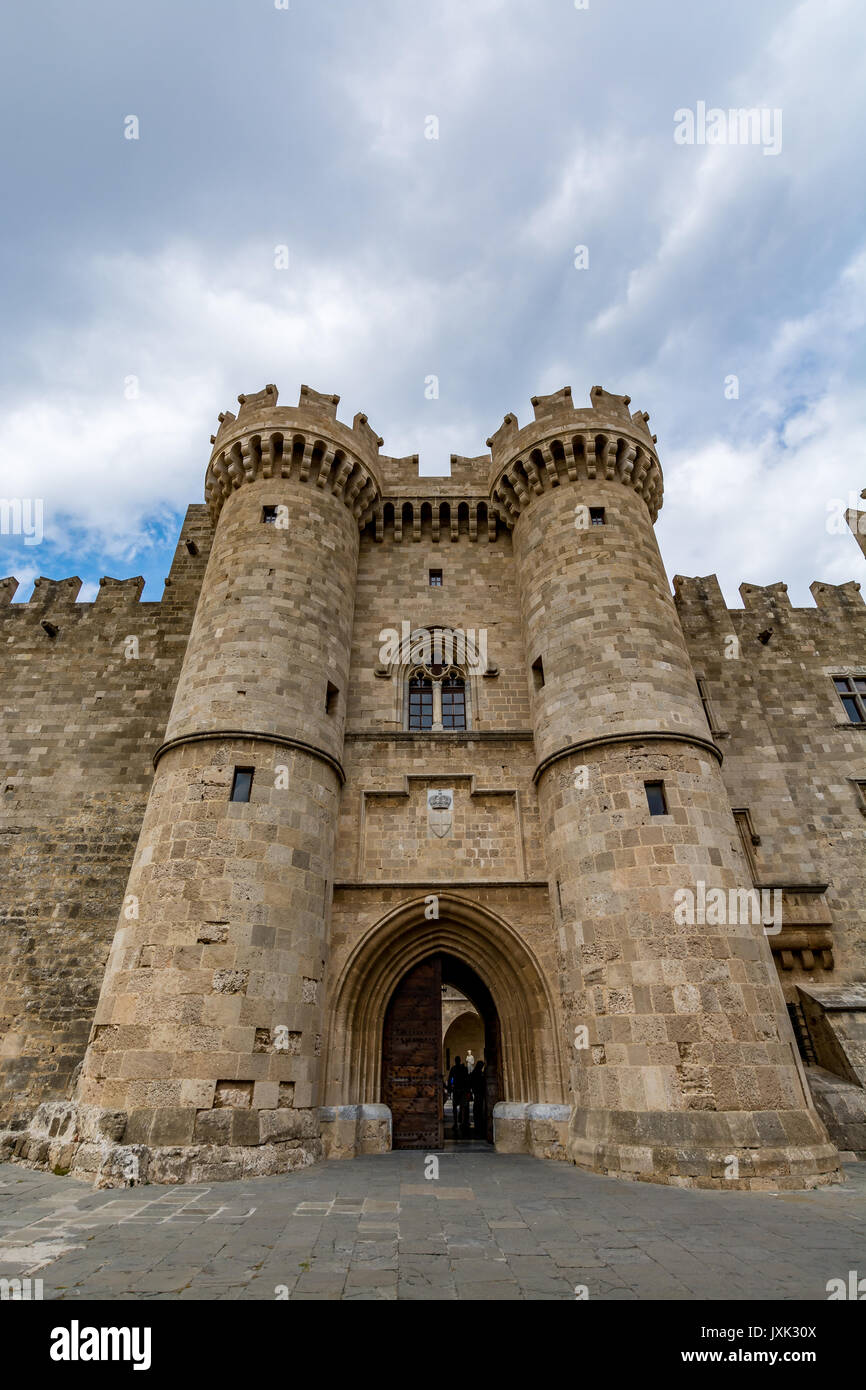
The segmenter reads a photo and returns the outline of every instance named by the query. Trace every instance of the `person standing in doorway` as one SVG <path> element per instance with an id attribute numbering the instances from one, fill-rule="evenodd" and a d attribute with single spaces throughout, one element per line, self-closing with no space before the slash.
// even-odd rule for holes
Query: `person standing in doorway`
<path id="1" fill-rule="evenodd" d="M 471 1078 L 471 1086 L 473 1098 L 473 1113 L 475 1134 L 477 1138 L 487 1139 L 487 1114 L 486 1071 L 485 1064 L 482 1057 L 475 1065 Z"/>
<path id="2" fill-rule="evenodd" d="M 465 1065 L 458 1055 L 449 1074 L 449 1090 L 451 1095 L 454 1120 L 455 1138 L 459 1138 L 462 1131 L 466 1129 L 468 1122 L 469 1076 Z"/>

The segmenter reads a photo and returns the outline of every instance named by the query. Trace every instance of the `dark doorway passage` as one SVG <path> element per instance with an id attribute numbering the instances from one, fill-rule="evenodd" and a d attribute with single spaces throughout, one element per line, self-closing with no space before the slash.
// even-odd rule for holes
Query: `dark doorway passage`
<path id="1" fill-rule="evenodd" d="M 493 1142 L 493 1107 L 500 1098 L 500 1027 L 497 1011 L 489 989 L 471 967 L 455 956 L 445 953 L 430 956 L 409 971 L 398 984 L 387 1007 L 383 1035 L 382 1068 L 382 1100 L 392 1111 L 394 1148 L 442 1149 L 444 1144 L 481 1145 Z M 480 1105 L 472 1104 L 470 1112 L 472 1123 L 457 1136 L 454 1128 L 451 1103 L 445 1110 L 447 1070 L 443 1070 L 442 1000 L 443 986 L 452 986 L 474 1004 L 483 1026 L 483 1054 L 474 1060 L 485 1063 L 484 1098 Z"/>

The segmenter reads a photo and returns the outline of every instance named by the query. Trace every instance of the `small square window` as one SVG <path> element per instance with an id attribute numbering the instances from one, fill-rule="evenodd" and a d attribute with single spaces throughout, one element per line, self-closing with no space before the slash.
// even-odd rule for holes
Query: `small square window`
<path id="1" fill-rule="evenodd" d="M 443 571 L 440 569 L 429 569 L 429 587 L 443 587 Z"/>
<path id="2" fill-rule="evenodd" d="M 605 511 L 604 507 L 590 507 L 589 510 L 591 526 L 600 526 L 605 524 Z"/>
<path id="3" fill-rule="evenodd" d="M 645 782 L 645 788 L 650 815 L 667 815 L 668 811 L 663 782 Z"/>
<path id="4" fill-rule="evenodd" d="M 278 509 L 276 505 L 267 505 L 262 507 L 262 522 L 266 524 L 276 525 L 278 516 Z"/>
<path id="5" fill-rule="evenodd" d="M 237 802 L 249 802 L 254 773 L 254 768 L 235 768 L 230 800 Z"/>

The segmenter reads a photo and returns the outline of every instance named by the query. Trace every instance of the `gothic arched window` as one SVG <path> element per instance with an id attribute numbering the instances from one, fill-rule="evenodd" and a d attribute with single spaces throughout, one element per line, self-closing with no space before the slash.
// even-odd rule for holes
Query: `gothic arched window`
<path id="1" fill-rule="evenodd" d="M 474 633 L 468 638 L 462 630 L 418 628 L 403 642 L 408 661 L 404 667 L 403 728 L 412 731 L 427 730 L 433 732 L 468 730 L 471 726 L 470 691 L 466 663 L 475 659 Z"/>
<path id="2" fill-rule="evenodd" d="M 468 726 L 468 703 L 465 677 L 459 668 L 434 665 L 427 667 L 419 667 L 410 672 L 407 684 L 407 695 L 405 709 L 405 727 L 410 730 L 428 730 L 434 732 L 448 730 L 466 730 Z"/>

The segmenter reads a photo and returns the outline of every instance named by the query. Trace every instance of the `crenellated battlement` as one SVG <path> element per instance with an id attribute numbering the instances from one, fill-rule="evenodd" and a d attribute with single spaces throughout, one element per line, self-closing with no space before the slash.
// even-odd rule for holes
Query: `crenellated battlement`
<path id="1" fill-rule="evenodd" d="M 143 575 L 120 580 L 106 575 L 100 579 L 98 592 L 92 600 L 79 600 L 77 595 L 82 585 L 81 579 L 37 579 L 29 599 L 13 603 L 12 598 L 20 586 L 17 579 L 0 580 L 0 605 L 8 606 L 8 612 L 25 615 L 63 607 L 71 609 L 75 612 L 85 612 L 97 607 L 102 609 L 133 606 L 139 604 L 144 607 L 157 607 L 171 596 L 166 592 L 161 600 L 141 600 L 145 582 Z"/>
<path id="2" fill-rule="evenodd" d="M 743 583 L 738 588 L 744 604 L 742 609 L 727 607 L 716 574 L 704 577 L 673 576 L 675 602 L 679 612 L 693 617 L 702 612 L 710 623 L 746 617 L 775 618 L 783 622 L 788 618 L 814 618 L 823 615 L 836 615 L 853 618 L 866 616 L 866 606 L 859 581 L 851 581 L 838 585 L 816 580 L 809 587 L 815 601 L 815 607 L 794 608 L 788 595 L 788 586 L 781 582 L 765 586 Z"/>
<path id="3" fill-rule="evenodd" d="M 78 576 L 56 579 L 39 576 L 27 600 L 12 602 L 21 587 L 18 579 L 12 576 L 0 579 L 0 611 L 3 621 L 27 622 L 29 618 L 41 618 L 49 611 L 77 621 L 91 613 L 110 614 L 124 610 L 146 613 L 186 611 L 191 620 L 211 546 L 213 532 L 206 508 L 199 503 L 188 507 L 178 540 L 169 575 L 165 579 L 165 588 L 160 600 L 142 599 L 145 581 L 143 576 L 116 578 L 107 575 L 100 578 L 97 594 L 92 601 L 79 599 L 82 583 Z"/>
<path id="4" fill-rule="evenodd" d="M 398 520 L 393 533 L 400 540 L 406 519 L 414 536 L 418 533 L 417 517 L 403 514 L 406 501 L 420 513 L 426 505 L 431 508 L 433 532 L 446 528 L 456 540 L 461 532 L 450 516 L 465 502 L 471 511 L 484 507 L 492 539 L 499 522 L 510 530 L 531 495 L 579 478 L 618 480 L 644 497 L 654 522 L 662 503 L 662 476 L 645 412 L 629 413 L 629 396 L 616 396 L 597 386 L 591 389 L 589 410 L 574 409 L 570 387 L 532 399 L 535 420 L 521 430 L 516 415 L 507 414 L 500 428 L 487 442 L 493 454 L 451 457 L 451 478 L 420 482 L 417 454 L 398 459 L 380 455 L 383 440 L 370 428 L 366 415 L 356 414 L 351 431 L 336 418 L 340 396 L 320 393 L 303 384 L 297 408 L 279 407 L 277 387 L 270 383 L 257 393 L 239 396 L 239 414 L 221 413 L 205 483 L 205 498 L 214 524 L 225 499 L 246 481 L 291 476 L 340 495 L 363 527 L 370 523 L 378 541 L 387 535 L 390 506 Z M 478 528 L 467 524 L 466 535 Z"/>
<path id="5" fill-rule="evenodd" d="M 383 441 L 370 427 L 366 414 L 356 414 L 351 429 L 336 419 L 340 396 L 320 393 L 302 384 L 297 408 L 279 407 L 277 387 L 269 383 L 261 392 L 239 396 L 240 411 L 237 416 L 228 411 L 219 415 L 219 431 L 210 439 L 214 447 L 205 478 L 205 499 L 214 525 L 226 498 L 243 483 L 275 477 L 292 478 L 330 491 L 342 498 L 362 527 L 382 494 L 378 474 L 378 453 Z"/>
<path id="6" fill-rule="evenodd" d="M 511 527 L 533 496 L 572 480 L 618 480 L 643 496 L 654 523 L 663 502 L 663 480 L 646 412 L 629 413 L 630 396 L 616 396 L 595 385 L 590 392 L 590 409 L 574 409 L 570 386 L 548 396 L 532 397 L 535 420 L 522 428 L 513 412 L 506 415 L 500 428 L 487 441 L 493 455 L 489 479 L 489 496 L 505 524 Z"/>

